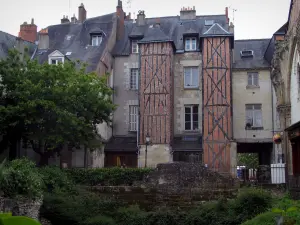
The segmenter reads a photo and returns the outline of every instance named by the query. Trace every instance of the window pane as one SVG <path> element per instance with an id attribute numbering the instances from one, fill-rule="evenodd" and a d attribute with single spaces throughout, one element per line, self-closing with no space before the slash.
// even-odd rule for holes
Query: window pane
<path id="1" fill-rule="evenodd" d="M 51 60 L 51 64 L 56 64 L 56 60 Z"/>
<path id="2" fill-rule="evenodd" d="M 253 85 L 258 86 L 258 73 L 253 73 L 252 77 L 253 75 Z"/>
<path id="3" fill-rule="evenodd" d="M 191 114 L 185 114 L 185 122 L 190 122 L 191 120 Z"/>
<path id="4" fill-rule="evenodd" d="M 198 70 L 199 72 L 198 68 L 193 68 L 192 71 L 192 86 L 197 87 L 199 86 L 199 74 Z"/>
<path id="5" fill-rule="evenodd" d="M 193 106 L 193 111 L 194 115 L 195 113 L 198 114 L 198 106 Z"/>
<path id="6" fill-rule="evenodd" d="M 198 113 L 194 113 L 196 114 L 193 114 L 193 121 L 198 122 Z"/>
<path id="7" fill-rule="evenodd" d="M 190 114 L 191 112 L 191 107 L 185 107 L 185 114 Z"/>
<path id="8" fill-rule="evenodd" d="M 252 76 L 249 72 L 248 75 L 248 85 L 252 85 Z"/>
<path id="9" fill-rule="evenodd" d="M 185 48 L 186 50 L 190 50 L 190 46 L 191 42 L 190 44 L 190 39 L 186 39 L 185 44 Z"/>
<path id="10" fill-rule="evenodd" d="M 193 130 L 198 130 L 199 129 L 199 125 L 198 121 L 193 121 Z"/>
<path id="11" fill-rule="evenodd" d="M 194 39 L 196 38 L 192 39 L 192 49 L 195 50 L 196 50 L 196 39 Z"/>
<path id="12" fill-rule="evenodd" d="M 185 130 L 191 130 L 191 122 L 185 122 Z"/>
<path id="13" fill-rule="evenodd" d="M 254 113 L 254 126 L 258 127 L 262 127 L 262 114 L 261 110 L 255 110 Z"/>

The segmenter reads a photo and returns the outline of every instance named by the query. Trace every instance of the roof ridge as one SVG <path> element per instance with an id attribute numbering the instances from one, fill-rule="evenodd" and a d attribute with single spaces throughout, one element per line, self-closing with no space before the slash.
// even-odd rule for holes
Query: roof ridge
<path id="1" fill-rule="evenodd" d="M 254 38 L 256 39 L 243 39 L 235 40 L 235 42 L 238 41 L 238 42 L 247 41 L 258 41 L 269 40 L 272 38 L 256 38 L 258 39 Z"/>

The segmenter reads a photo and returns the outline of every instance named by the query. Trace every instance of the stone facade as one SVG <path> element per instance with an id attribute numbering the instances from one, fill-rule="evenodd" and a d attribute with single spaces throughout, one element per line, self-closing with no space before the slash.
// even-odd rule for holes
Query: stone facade
<path id="1" fill-rule="evenodd" d="M 199 112 L 203 111 L 202 110 L 202 56 L 200 52 L 193 53 L 187 53 L 176 55 L 174 57 L 174 135 L 180 135 L 190 133 L 185 131 L 184 108 L 185 105 L 199 105 Z M 186 89 L 184 86 L 184 67 L 199 67 L 199 88 L 195 89 Z M 202 130 L 202 113 L 199 113 L 199 119 L 198 117 L 199 124 L 198 131 L 194 131 L 192 132 L 200 134 Z"/>

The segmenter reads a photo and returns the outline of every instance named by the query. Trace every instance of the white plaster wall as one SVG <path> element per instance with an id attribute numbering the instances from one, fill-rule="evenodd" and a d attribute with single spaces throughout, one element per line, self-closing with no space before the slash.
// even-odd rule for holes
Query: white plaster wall
<path id="1" fill-rule="evenodd" d="M 234 138 L 239 142 L 256 142 L 260 141 L 265 142 L 271 142 L 273 134 L 272 119 L 272 106 L 273 108 L 270 74 L 270 70 L 260 70 L 259 73 L 259 88 L 247 88 L 247 71 L 234 71 L 233 74 L 232 84 L 233 86 L 233 118 Z M 263 130 L 245 130 L 246 112 L 245 108 L 245 104 L 262 104 L 262 110 Z"/>
<path id="2" fill-rule="evenodd" d="M 299 84 L 299 74 L 297 74 L 297 65 L 299 64 L 300 60 L 297 48 L 297 46 L 296 46 L 294 55 L 292 68 L 291 75 L 290 93 L 291 111 L 291 125 L 300 121 L 300 103 Z"/>

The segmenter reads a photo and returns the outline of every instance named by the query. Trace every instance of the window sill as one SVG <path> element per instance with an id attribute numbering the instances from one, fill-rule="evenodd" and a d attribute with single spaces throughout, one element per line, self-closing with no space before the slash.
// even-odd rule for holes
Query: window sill
<path id="1" fill-rule="evenodd" d="M 137 131 L 129 130 L 129 133 L 137 133 Z"/>
<path id="2" fill-rule="evenodd" d="M 252 85 L 248 85 L 247 84 L 246 89 L 259 89 L 260 87 L 261 86 Z"/>
<path id="3" fill-rule="evenodd" d="M 244 129 L 246 130 L 264 130 L 264 128 L 262 127 L 253 127 L 249 128 Z"/>
<path id="4" fill-rule="evenodd" d="M 198 87 L 189 87 L 185 86 L 184 89 L 187 90 L 200 90 L 200 88 Z"/>
<path id="5" fill-rule="evenodd" d="M 133 52 L 130 54 L 140 54 L 137 52 Z"/>
<path id="6" fill-rule="evenodd" d="M 185 130 L 183 131 L 186 135 L 187 133 L 190 134 L 198 134 L 202 132 L 199 130 Z"/>

